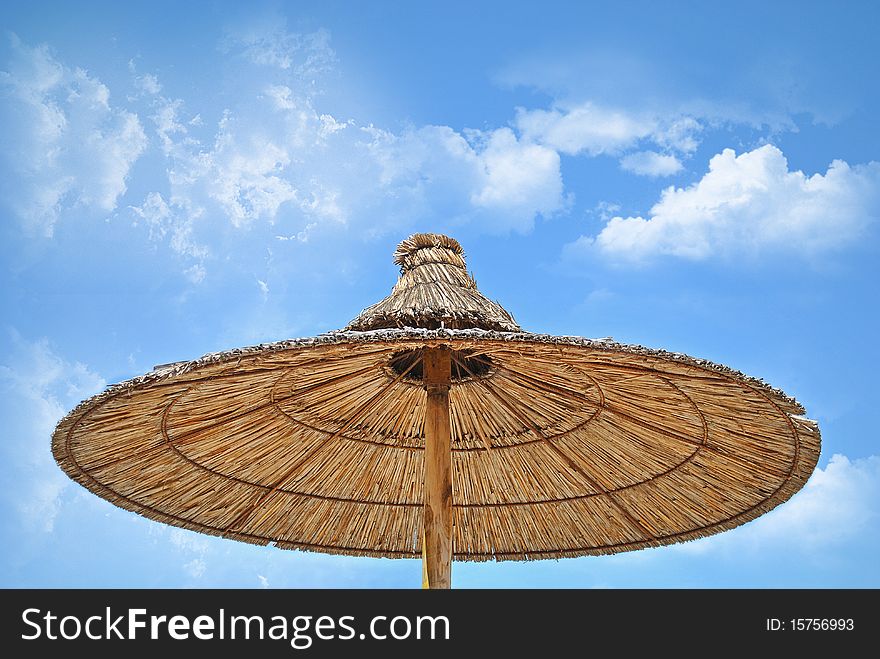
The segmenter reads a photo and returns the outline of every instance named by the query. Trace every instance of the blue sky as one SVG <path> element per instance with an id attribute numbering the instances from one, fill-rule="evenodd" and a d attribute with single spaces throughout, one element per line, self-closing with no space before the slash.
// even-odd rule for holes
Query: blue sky
<path id="1" fill-rule="evenodd" d="M 518 563 L 454 565 L 454 583 L 464 587 L 801 587 L 880 587 L 880 452 L 876 428 L 880 179 L 880 94 L 876 81 L 878 6 L 873 2 L 450 3 L 8 2 L 0 10 L 0 279 L 0 381 L 3 429 L 0 447 L 0 586 L 271 587 L 408 587 L 420 585 L 419 561 L 347 558 L 253 547 L 163 526 L 114 507 L 68 480 L 52 461 L 48 441 L 55 423 L 81 399 L 160 364 L 243 345 L 315 334 L 344 326 L 359 310 L 386 295 L 398 274 L 390 258 L 397 241 L 416 231 L 447 232 L 461 241 L 483 293 L 504 303 L 526 330 L 614 339 L 702 356 L 759 377 L 799 399 L 820 425 L 824 441 L 818 469 L 803 491 L 771 513 L 729 533 L 682 545 L 605 557 Z"/>

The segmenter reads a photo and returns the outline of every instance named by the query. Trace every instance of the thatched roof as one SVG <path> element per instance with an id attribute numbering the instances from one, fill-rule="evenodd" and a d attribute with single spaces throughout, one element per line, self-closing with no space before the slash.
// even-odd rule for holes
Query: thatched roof
<path id="1" fill-rule="evenodd" d="M 409 327 L 420 328 L 480 329 L 517 332 L 521 330 L 510 314 L 496 302 L 491 301 L 480 293 L 472 276 L 468 273 L 461 245 L 454 239 L 438 234 L 414 234 L 400 243 L 394 255 L 394 262 L 401 267 L 400 277 L 389 296 L 364 310 L 347 325 L 346 330 L 365 331 L 377 329 Z"/>
<path id="2" fill-rule="evenodd" d="M 51 444 L 57 462 L 74 480 L 118 506 L 173 525 L 256 544 L 363 556 L 418 557 L 421 549 L 425 397 L 421 384 L 412 378 L 422 348 L 451 345 L 461 369 L 450 390 L 453 459 L 454 553 L 456 560 L 519 560 L 613 553 L 694 539 L 743 524 L 785 501 L 803 486 L 816 464 L 820 447 L 819 430 L 796 401 L 766 384 L 725 367 L 683 355 L 590 339 L 479 330 L 386 329 L 366 332 L 345 331 L 208 355 L 196 361 L 174 364 L 115 386 L 80 404 L 58 424 Z M 405 370 L 397 367 L 401 355 L 413 355 Z M 479 375 L 466 372 L 481 362 L 489 365 Z"/>

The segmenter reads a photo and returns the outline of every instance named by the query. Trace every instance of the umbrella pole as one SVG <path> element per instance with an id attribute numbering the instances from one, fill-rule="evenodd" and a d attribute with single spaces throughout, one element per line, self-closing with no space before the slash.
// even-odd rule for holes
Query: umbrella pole
<path id="1" fill-rule="evenodd" d="M 448 589 L 451 585 L 451 568 L 453 551 L 452 525 L 451 439 L 449 405 L 449 390 L 451 374 L 451 349 L 442 347 L 425 349 L 423 356 L 424 381 L 427 394 L 425 429 L 425 500 L 423 520 L 423 587 L 434 589 Z"/>

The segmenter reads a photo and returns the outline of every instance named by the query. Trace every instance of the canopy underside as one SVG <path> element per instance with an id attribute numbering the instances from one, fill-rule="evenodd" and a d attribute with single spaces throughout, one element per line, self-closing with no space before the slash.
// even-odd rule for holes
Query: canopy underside
<path id="1" fill-rule="evenodd" d="M 258 544 L 365 556 L 418 557 L 421 549 L 425 391 L 399 354 L 435 345 L 450 345 L 460 357 L 449 395 L 453 450 L 454 550 L 455 560 L 515 560 L 612 553 L 697 538 L 745 523 L 786 500 L 803 485 L 819 458 L 819 432 L 797 403 L 771 387 L 723 367 L 679 355 L 584 339 L 473 330 L 385 330 L 377 332 L 348 332 L 225 353 L 164 369 L 116 386 L 80 405 L 61 422 L 53 435 L 53 453 L 65 471 L 84 486 L 121 507 L 173 525 Z"/>

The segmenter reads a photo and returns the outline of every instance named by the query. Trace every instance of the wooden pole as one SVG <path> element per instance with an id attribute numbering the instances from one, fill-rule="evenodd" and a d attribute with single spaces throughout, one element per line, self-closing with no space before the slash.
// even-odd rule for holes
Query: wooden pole
<path id="1" fill-rule="evenodd" d="M 425 349 L 423 356 L 423 369 L 427 400 L 425 427 L 425 472 L 424 487 L 425 491 L 423 553 L 423 587 L 434 589 L 448 589 L 451 585 L 451 569 L 453 550 L 452 527 L 451 437 L 449 407 L 449 390 L 451 374 L 451 349 L 442 347 Z"/>

